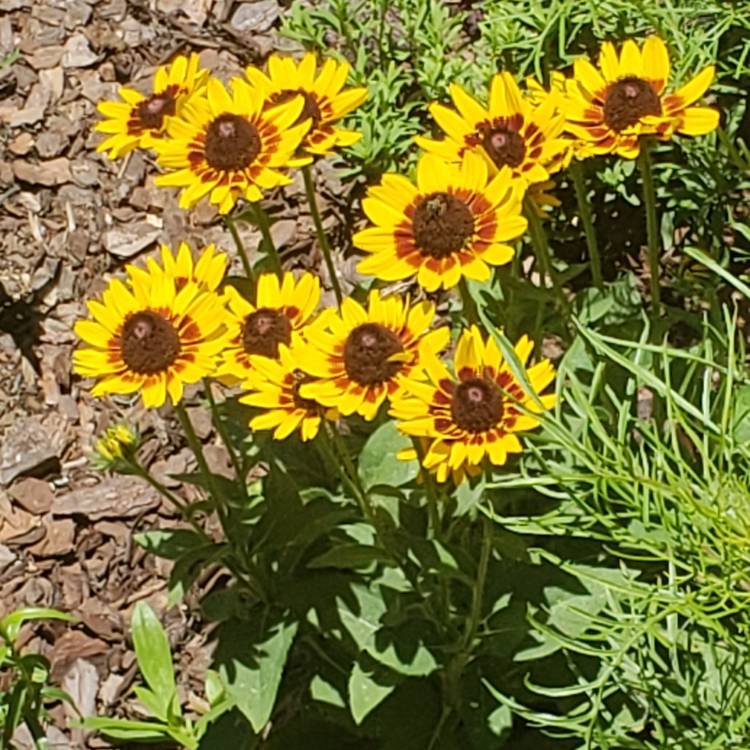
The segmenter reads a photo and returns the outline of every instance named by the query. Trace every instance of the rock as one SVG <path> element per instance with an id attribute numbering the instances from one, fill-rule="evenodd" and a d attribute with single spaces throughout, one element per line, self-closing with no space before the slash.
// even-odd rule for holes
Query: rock
<path id="1" fill-rule="evenodd" d="M 198 437 L 203 440 L 209 437 L 213 431 L 213 422 L 211 413 L 207 408 L 200 406 L 187 407 L 187 411 L 190 422 Z"/>
<path id="2" fill-rule="evenodd" d="M 111 229 L 104 233 L 103 242 L 106 249 L 111 253 L 119 257 L 129 258 L 141 251 L 157 240 L 161 234 L 161 230 L 147 224 L 134 224 Z"/>
<path id="3" fill-rule="evenodd" d="M 8 149 L 14 154 L 18 156 L 22 156 L 28 153 L 31 149 L 34 143 L 33 136 L 27 132 L 23 132 L 17 136 L 11 141 L 8 144 Z"/>
<path id="4" fill-rule="evenodd" d="M 25 57 L 30 66 L 35 69 L 45 69 L 52 68 L 58 65 L 63 57 L 64 51 L 63 47 L 55 45 L 56 46 L 41 47 Z"/>
<path id="5" fill-rule="evenodd" d="M 0 574 L 4 572 L 8 567 L 14 563 L 17 558 L 16 556 L 7 546 L 0 544 Z"/>
<path id="6" fill-rule="evenodd" d="M 256 2 L 243 2 L 235 11 L 230 20 L 230 27 L 235 31 L 244 33 L 250 31 L 260 33 L 269 30 L 280 14 L 279 6 L 276 0 L 260 0 Z"/>
<path id="7" fill-rule="evenodd" d="M 38 135 L 36 142 L 36 149 L 40 156 L 47 158 L 56 156 L 62 152 L 68 144 L 68 140 L 61 133 L 53 131 L 45 130 Z M 73 167 L 75 173 L 75 164 L 74 162 Z"/>
<path id="8" fill-rule="evenodd" d="M 145 511 L 158 507 L 162 497 L 144 481 L 135 477 L 125 476 L 114 476 L 105 479 L 98 484 L 81 488 L 56 499 L 52 509 L 53 514 L 59 516 L 82 515 L 93 521 L 108 518 L 127 518 L 137 516 Z"/>
<path id="9" fill-rule="evenodd" d="M 77 33 L 70 37 L 65 43 L 62 58 L 62 64 L 64 68 L 75 68 L 88 67 L 97 61 L 98 57 L 90 48 L 88 39 L 81 33 Z"/>
<path id="10" fill-rule="evenodd" d="M 47 519 L 44 524 L 46 531 L 45 537 L 40 541 L 30 547 L 28 551 L 36 557 L 57 557 L 69 554 L 74 549 L 75 527 L 75 523 L 70 519 L 57 520 Z"/>
<path id="11" fill-rule="evenodd" d="M 17 159 L 12 162 L 12 169 L 17 179 L 29 183 L 50 186 L 58 185 L 72 181 L 68 158 L 60 157 L 48 161 L 44 161 L 34 164 L 23 160 Z"/>
<path id="12" fill-rule="evenodd" d="M 50 440 L 46 430 L 36 418 L 28 417 L 15 423 L 6 436 L 0 448 L 0 485 L 8 485 L 17 478 L 28 476 L 41 477 L 59 471 L 59 453 Z"/>
<path id="13" fill-rule="evenodd" d="M 54 499 L 54 495 L 47 482 L 39 479 L 31 478 L 26 478 L 15 484 L 10 488 L 9 493 L 13 498 L 24 510 L 35 515 L 44 515 L 51 509 Z"/>

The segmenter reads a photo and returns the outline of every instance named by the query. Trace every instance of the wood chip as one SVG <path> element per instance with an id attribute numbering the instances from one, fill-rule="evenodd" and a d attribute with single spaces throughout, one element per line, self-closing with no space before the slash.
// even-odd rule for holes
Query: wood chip
<path id="1" fill-rule="evenodd" d="M 145 511 L 158 507 L 160 503 L 160 495 L 142 480 L 135 477 L 115 476 L 106 479 L 98 484 L 81 488 L 61 497 L 56 498 L 53 508 L 53 513 L 58 516 L 82 515 L 93 521 L 108 518 L 129 518 L 137 516 Z"/>
<path id="2" fill-rule="evenodd" d="M 47 482 L 39 479 L 31 478 L 26 478 L 16 483 L 10 488 L 9 493 L 13 498 L 24 510 L 35 515 L 43 515 L 50 511 L 54 500 L 54 495 Z"/>

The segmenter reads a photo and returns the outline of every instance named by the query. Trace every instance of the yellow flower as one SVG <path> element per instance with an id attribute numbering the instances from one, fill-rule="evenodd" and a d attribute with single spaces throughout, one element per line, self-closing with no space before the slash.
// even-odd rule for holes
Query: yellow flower
<path id="1" fill-rule="evenodd" d="M 477 326 L 463 331 L 455 349 L 453 373 L 432 353 L 425 352 L 422 358 L 425 377 L 421 379 L 405 379 L 402 389 L 395 395 L 390 412 L 399 422 L 398 427 L 403 433 L 421 439 L 428 444 L 423 464 L 441 483 L 451 476 L 459 484 L 467 474 L 478 474 L 485 459 L 497 467 L 505 464 L 509 454 L 520 453 L 523 448 L 516 433 L 535 428 L 540 421 L 534 414 L 553 407 L 554 395 L 539 396 L 540 406 L 515 378 L 491 336 L 485 341 Z M 555 370 L 546 359 L 526 370 L 527 379 L 537 395 L 554 380 Z M 515 346 L 515 354 L 525 367 L 534 346 L 524 335 Z M 409 450 L 399 453 L 400 458 L 415 459 L 416 451 Z"/>
<path id="2" fill-rule="evenodd" d="M 120 424 L 109 427 L 97 441 L 94 448 L 94 462 L 100 469 L 117 471 L 127 469 L 128 462 L 134 457 L 138 447 L 139 437 L 135 431 L 125 424 Z"/>
<path id="3" fill-rule="evenodd" d="M 212 243 L 201 250 L 197 263 L 194 262 L 190 246 L 182 241 L 175 256 L 168 245 L 161 245 L 161 267 L 153 257 L 146 260 L 147 270 L 131 264 L 125 267 L 131 283 L 136 293 L 148 294 L 148 287 L 154 277 L 162 271 L 174 279 L 176 290 L 180 291 L 188 282 L 193 282 L 203 291 L 216 291 L 224 277 L 228 261 L 227 254 L 217 253 Z"/>
<path id="4" fill-rule="evenodd" d="M 424 149 L 452 162 L 458 162 L 466 151 L 475 151 L 485 158 L 493 171 L 507 167 L 513 177 L 531 184 L 549 179 L 550 172 L 560 167 L 558 156 L 567 146 L 560 137 L 565 119 L 556 112 L 556 97 L 549 96 L 536 106 L 528 99 L 523 97 L 513 77 L 507 73 L 498 73 L 491 82 L 488 107 L 484 107 L 456 84 L 450 85 L 450 94 L 458 112 L 437 103 L 430 105 L 430 112 L 448 138 L 438 141 L 418 136 L 414 139 Z"/>
<path id="5" fill-rule="evenodd" d="M 145 96 L 131 87 L 121 87 L 118 92 L 123 102 L 107 101 L 99 103 L 97 109 L 106 118 L 96 124 L 95 129 L 110 136 L 97 146 L 97 152 L 108 152 L 109 158 L 116 159 L 139 147 L 150 148 L 155 140 L 163 137 L 167 125 L 172 118 L 181 116 L 185 104 L 191 96 L 202 91 L 209 73 L 199 69 L 199 55 L 192 54 L 188 57 L 180 55 L 170 65 L 159 67 L 155 75 L 150 96 Z"/>
<path id="6" fill-rule="evenodd" d="M 358 271 L 388 281 L 415 277 L 426 291 L 455 287 L 462 277 L 484 281 L 490 277 L 490 266 L 502 265 L 512 259 L 515 250 L 505 242 L 521 236 L 527 227 L 527 220 L 521 216 L 522 187 L 504 170 L 488 182 L 488 166 L 480 156 L 467 151 L 460 165 L 447 164 L 437 156 L 426 154 L 418 162 L 416 186 L 398 174 L 385 174 L 379 186 L 371 187 L 362 203 L 365 212 L 375 226 L 360 231 L 352 238 L 355 246 L 372 254 L 358 264 Z"/>
<path id="7" fill-rule="evenodd" d="M 550 218 L 552 211 L 547 209 L 553 209 L 560 206 L 561 202 L 553 192 L 556 186 L 554 180 L 550 180 L 545 182 L 532 185 L 527 192 L 532 208 L 537 216 L 541 219 L 545 220 Z"/>
<path id="8" fill-rule="evenodd" d="M 280 344 L 295 346 L 301 342 L 300 331 L 312 317 L 320 300 L 321 290 L 319 279 L 310 273 L 303 273 L 297 282 L 291 272 L 286 272 L 280 284 L 275 273 L 261 274 L 257 281 L 255 305 L 251 303 L 239 294 L 234 287 L 228 286 L 225 292 L 228 309 L 226 324 L 228 329 L 227 345 L 222 353 L 222 362 L 216 374 L 230 381 L 245 380 L 253 370 L 251 355 L 258 355 L 273 359 L 278 359 Z"/>
<path id="9" fill-rule="evenodd" d="M 169 126 L 169 138 L 153 143 L 159 165 L 170 171 L 155 178 L 156 185 L 181 187 L 180 208 L 190 208 L 207 194 L 211 203 L 218 205 L 220 213 L 227 214 L 241 195 L 250 201 L 260 201 L 263 191 L 292 181 L 280 170 L 306 161 L 292 158 L 313 121 L 309 119 L 295 125 L 305 105 L 302 95 L 266 110 L 263 93 L 240 78 L 232 80 L 231 95 L 220 81 L 211 78 L 207 83 L 206 96 L 193 97 L 185 106 L 180 119 L 173 119 Z"/>
<path id="10" fill-rule="evenodd" d="M 293 58 L 272 54 L 268 61 L 268 76 L 254 66 L 246 67 L 246 75 L 253 85 L 262 92 L 267 101 L 266 107 L 282 103 L 298 95 L 304 98 L 304 106 L 298 118 L 299 123 L 310 117 L 312 124 L 300 147 L 311 155 L 325 155 L 331 153 L 335 148 L 350 146 L 362 138 L 360 133 L 335 127 L 336 122 L 363 103 L 367 97 L 367 88 L 353 88 L 342 91 L 349 74 L 349 65 L 327 58 L 316 78 L 316 56 L 308 52 L 297 65 Z"/>
<path id="11" fill-rule="evenodd" d="M 428 331 L 435 315 L 435 306 L 426 302 L 414 304 L 395 296 L 383 299 L 378 291 L 371 291 L 366 309 L 351 298 L 344 299 L 340 312 L 328 309 L 304 331 L 309 346 L 299 355 L 300 367 L 318 381 L 300 386 L 301 396 L 338 409 L 345 416 L 356 413 L 368 420 L 374 419 L 381 405 L 397 390 L 402 379 L 410 374 L 417 365 L 423 350 L 441 350 L 447 343 L 450 331 L 446 326 Z"/>
<path id="12" fill-rule="evenodd" d="M 241 402 L 264 410 L 263 413 L 251 418 L 249 425 L 252 430 L 274 430 L 273 438 L 280 441 L 299 429 L 302 441 L 312 440 L 318 433 L 323 417 L 332 420 L 338 419 L 338 410 L 324 407 L 315 401 L 300 396 L 300 388 L 303 384 L 312 382 L 313 378 L 300 370 L 298 353 L 281 343 L 278 348 L 278 358 L 274 360 L 261 356 L 250 355 L 251 366 L 243 386 L 251 392 L 240 398 Z"/>
<path id="13" fill-rule="evenodd" d="M 714 109 L 692 105 L 704 94 L 714 77 L 714 66 L 709 66 L 688 83 L 669 95 L 665 91 L 670 75 L 670 61 L 664 41 L 653 35 L 645 40 L 641 51 L 633 40 L 625 40 L 619 58 L 612 43 L 605 42 L 600 49 L 598 69 L 587 60 L 579 58 L 574 65 L 574 77 L 566 82 L 566 95 L 562 105 L 567 121 L 566 130 L 588 145 L 595 154 L 616 153 L 625 158 L 635 158 L 639 152 L 640 135 L 654 134 L 663 139 L 670 139 L 676 132 L 693 136 L 709 133 L 718 126 L 719 114 Z"/>
<path id="14" fill-rule="evenodd" d="M 88 301 L 88 308 L 94 319 L 77 321 L 74 332 L 90 346 L 74 352 L 74 369 L 79 375 L 100 379 L 91 391 L 95 397 L 111 393 L 126 394 L 141 390 L 144 405 L 148 408 L 162 406 L 168 393 L 174 405 L 182 399 L 183 384 L 196 382 L 214 371 L 216 357 L 225 344 L 222 334 L 225 314 L 221 298 L 214 293 L 202 291 L 194 282 L 189 282 L 178 292 L 173 278 L 157 269 L 149 272 L 152 276 L 147 286 L 135 291 L 116 279 L 111 282 L 99 301 Z"/>

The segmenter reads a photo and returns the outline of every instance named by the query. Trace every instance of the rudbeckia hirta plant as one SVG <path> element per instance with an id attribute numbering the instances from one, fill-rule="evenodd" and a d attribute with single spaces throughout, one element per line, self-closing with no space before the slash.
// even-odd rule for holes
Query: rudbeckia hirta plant
<path id="1" fill-rule="evenodd" d="M 424 370 L 420 378 L 407 378 L 393 399 L 390 414 L 396 418 L 400 431 L 427 443 L 422 466 L 436 474 L 437 481 L 444 482 L 451 476 L 457 484 L 467 475 L 478 474 L 485 459 L 496 467 L 505 464 L 509 455 L 522 452 L 522 445 L 516 433 L 532 429 L 539 424 L 538 413 L 554 405 L 554 395 L 539 395 L 554 380 L 555 372 L 549 361 L 544 360 L 526 370 L 527 379 L 535 393 L 528 393 L 513 374 L 492 337 L 486 339 L 475 325 L 461 333 L 455 352 L 452 372 L 432 353 L 424 352 L 421 361 Z M 534 346 L 527 337 L 522 337 L 515 346 L 515 354 L 522 365 L 526 366 Z M 408 449 L 399 456 L 406 459 L 416 458 L 416 452 Z"/>
<path id="2" fill-rule="evenodd" d="M 378 186 L 371 187 L 362 203 L 365 213 L 375 226 L 360 231 L 352 238 L 355 246 L 371 254 L 358 264 L 358 271 L 388 281 L 415 278 L 426 291 L 455 287 L 462 278 L 484 281 L 490 277 L 490 267 L 505 264 L 512 259 L 515 250 L 507 243 L 523 234 L 528 223 L 521 215 L 523 190 L 504 170 L 489 181 L 487 163 L 478 155 L 469 151 L 458 165 L 448 164 L 437 156 L 426 154 L 418 162 L 416 186 L 404 177 L 396 174 L 386 174 Z"/>
<path id="3" fill-rule="evenodd" d="M 164 404 L 168 393 L 173 405 L 182 400 L 184 383 L 194 383 L 213 372 L 217 355 L 224 347 L 224 309 L 220 296 L 202 290 L 191 281 L 178 291 L 172 277 L 158 270 L 151 270 L 145 299 L 116 278 L 111 282 L 100 300 L 88 301 L 88 307 L 93 319 L 77 321 L 74 332 L 89 346 L 74 352 L 74 368 L 77 374 L 98 379 L 92 390 L 92 395 L 141 393 L 145 407 L 158 407 Z"/>
<path id="4" fill-rule="evenodd" d="M 153 258 L 147 258 L 147 270 L 129 263 L 126 269 L 135 292 L 148 294 L 148 286 L 155 276 L 158 276 L 158 271 L 162 271 L 171 276 L 178 291 L 188 283 L 193 282 L 203 291 L 216 291 L 222 281 L 227 268 L 228 258 L 226 254 L 217 251 L 212 243 L 199 251 L 199 259 L 195 262 L 189 245 L 185 242 L 180 242 L 176 255 L 168 245 L 162 245 L 160 251 L 161 265 Z"/>
<path id="5" fill-rule="evenodd" d="M 151 94 L 146 95 L 130 87 L 121 87 L 118 92 L 122 102 L 110 101 L 99 102 L 97 109 L 106 118 L 96 124 L 95 129 L 109 136 L 97 146 L 97 152 L 107 152 L 110 159 L 116 159 L 139 147 L 150 148 L 156 139 L 162 138 L 171 119 L 182 115 L 185 104 L 194 94 L 199 93 L 205 88 L 208 72 L 199 68 L 199 55 L 192 54 L 188 56 L 179 55 L 171 64 L 158 68 L 154 77 Z"/>
<path id="6" fill-rule="evenodd" d="M 297 345 L 301 343 L 300 332 L 311 319 L 318 305 L 321 294 L 320 280 L 315 276 L 305 271 L 297 280 L 291 272 L 286 272 L 281 280 L 273 273 L 261 274 L 257 281 L 255 304 L 244 297 L 232 286 L 226 289 L 228 339 L 217 374 L 229 380 L 245 380 L 253 368 L 251 358 L 260 356 L 272 359 L 278 359 L 280 345 Z"/>
<path id="7" fill-rule="evenodd" d="M 450 87 L 450 95 L 458 111 L 437 103 L 430 105 L 430 112 L 447 137 L 439 141 L 419 136 L 414 139 L 422 148 L 448 161 L 459 162 L 466 151 L 473 151 L 483 156 L 493 171 L 506 168 L 514 178 L 529 184 L 549 179 L 550 172 L 560 168 L 559 156 L 567 148 L 561 136 L 565 118 L 556 111 L 557 96 L 547 96 L 537 106 L 523 96 L 515 80 L 509 73 L 497 73 L 491 83 L 487 108 L 454 83 Z"/>
<path id="8" fill-rule="evenodd" d="M 246 67 L 246 76 L 255 87 L 262 92 L 266 100 L 266 107 L 272 107 L 300 95 L 305 102 L 298 119 L 300 123 L 310 118 L 312 124 L 301 144 L 301 148 L 310 155 L 320 156 L 330 154 L 335 148 L 350 146 L 361 138 L 361 133 L 337 127 L 336 123 L 347 114 L 362 104 L 367 99 L 367 89 L 362 87 L 344 89 L 350 70 L 348 63 L 339 63 L 332 59 L 327 59 L 316 76 L 317 63 L 315 54 L 307 53 L 298 64 L 292 57 L 273 54 L 268 61 L 268 74 L 253 66 Z"/>
<path id="9" fill-rule="evenodd" d="M 301 386 L 300 395 L 337 409 L 346 416 L 356 413 L 368 420 L 374 419 L 380 407 L 398 388 L 402 378 L 409 375 L 417 365 L 423 350 L 438 351 L 448 343 L 449 331 L 447 326 L 429 330 L 435 316 L 435 307 L 427 301 L 413 304 L 396 296 L 383 298 L 378 291 L 371 291 L 366 308 L 351 298 L 344 299 L 340 312 L 328 309 L 304 331 L 309 346 L 300 355 L 300 368 L 318 380 Z"/>
<path id="10" fill-rule="evenodd" d="M 661 39 L 652 35 L 644 43 L 642 49 L 631 39 L 624 41 L 619 57 L 613 44 L 606 42 L 602 45 L 598 60 L 598 68 L 586 59 L 577 59 L 574 65 L 574 77 L 566 82 L 566 95 L 561 104 L 567 120 L 566 130 L 589 146 L 594 154 L 616 153 L 625 158 L 638 157 L 641 136 L 653 134 L 663 139 L 671 138 L 675 133 L 693 136 L 705 134 L 718 127 L 719 113 L 710 107 L 693 106 L 704 94 L 714 78 L 714 66 L 708 66 L 692 80 L 672 93 L 665 93 L 671 72 L 667 48 Z"/>
<path id="11" fill-rule="evenodd" d="M 252 430 L 274 430 L 273 438 L 281 441 L 298 429 L 303 442 L 310 440 L 317 436 L 323 418 L 336 419 L 338 415 L 336 408 L 327 408 L 315 401 L 301 396 L 300 389 L 303 384 L 313 382 L 313 378 L 300 369 L 298 355 L 284 344 L 280 344 L 277 359 L 259 356 L 250 356 L 251 365 L 243 386 L 250 392 L 240 398 L 241 402 L 263 410 L 251 419 L 249 425 Z"/>
<path id="12" fill-rule="evenodd" d="M 208 80 L 205 96 L 195 97 L 186 105 L 180 118 L 170 122 L 169 138 L 154 143 L 159 165 L 169 172 L 155 178 L 156 185 L 181 187 L 180 208 L 190 208 L 206 195 L 222 214 L 228 213 L 241 196 L 252 202 L 262 200 L 262 191 L 289 183 L 290 179 L 283 171 L 286 167 L 306 163 L 292 158 L 312 123 L 311 117 L 299 122 L 304 106 L 304 97 L 298 96 L 269 108 L 262 92 L 242 79 L 234 78 L 229 92 L 217 78 Z"/>

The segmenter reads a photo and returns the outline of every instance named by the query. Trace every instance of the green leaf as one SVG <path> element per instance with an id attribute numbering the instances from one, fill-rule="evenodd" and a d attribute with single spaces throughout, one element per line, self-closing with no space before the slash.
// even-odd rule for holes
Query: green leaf
<path id="1" fill-rule="evenodd" d="M 230 653 L 224 655 L 224 660 L 219 667 L 219 672 L 226 687 L 227 693 L 237 707 L 248 720 L 256 732 L 260 732 L 270 719 L 289 650 L 297 630 L 297 623 L 280 623 L 271 629 L 258 634 L 258 638 L 252 639 L 252 629 L 247 628 L 247 623 L 241 623 L 244 627 L 245 633 L 238 627 L 233 635 L 236 642 L 229 645 Z"/>
<path id="2" fill-rule="evenodd" d="M 358 471 L 365 490 L 369 490 L 377 485 L 400 486 L 414 479 L 419 471 L 418 461 L 403 461 L 397 458 L 398 451 L 412 446 L 411 440 L 397 431 L 395 421 L 388 421 L 378 428 L 369 438 L 360 453 Z"/>
<path id="3" fill-rule="evenodd" d="M 158 717 L 166 722 L 171 713 L 170 709 L 174 703 L 175 712 L 179 713 L 176 697 L 176 690 L 174 672 L 169 642 L 166 634 L 158 618 L 149 605 L 144 602 L 139 602 L 134 609 L 132 621 L 132 634 L 136 656 L 142 676 L 157 700 L 148 706 Z"/>
<path id="4" fill-rule="evenodd" d="M 750 386 L 744 385 L 737 388 L 734 394 L 733 401 L 733 416 L 732 433 L 735 440 L 739 443 L 747 443 L 750 438 Z"/>
<path id="5" fill-rule="evenodd" d="M 145 742 L 164 741 L 169 739 L 169 727 L 156 722 L 138 721 L 104 717 L 87 717 L 79 723 L 84 728 L 95 730 L 114 739 L 135 742 Z"/>
<path id="6" fill-rule="evenodd" d="M 8 641 L 13 642 L 17 636 L 20 627 L 27 621 L 43 619 L 50 619 L 61 620 L 71 622 L 76 621 L 73 616 L 57 610 L 49 608 L 45 608 L 30 607 L 16 610 L 3 618 L 0 622 L 0 633 Z"/>
<path id="7" fill-rule="evenodd" d="M 384 550 L 372 545 L 352 543 L 350 544 L 342 544 L 316 557 L 308 563 L 308 568 L 327 568 L 352 569 L 368 566 L 376 562 L 382 562 L 386 564 L 394 564 L 393 558 Z"/>
<path id="8" fill-rule="evenodd" d="M 196 532 L 186 529 L 159 529 L 133 535 L 136 543 L 149 552 L 165 559 L 175 560 L 188 552 L 205 544 L 205 540 L 200 537 Z"/>
<path id="9" fill-rule="evenodd" d="M 368 674 L 363 671 L 359 664 L 355 662 L 349 680 L 349 699 L 352 716 L 356 724 L 360 724 L 372 710 L 378 706 L 394 689 L 396 685 L 383 685 L 378 683 Z"/>

